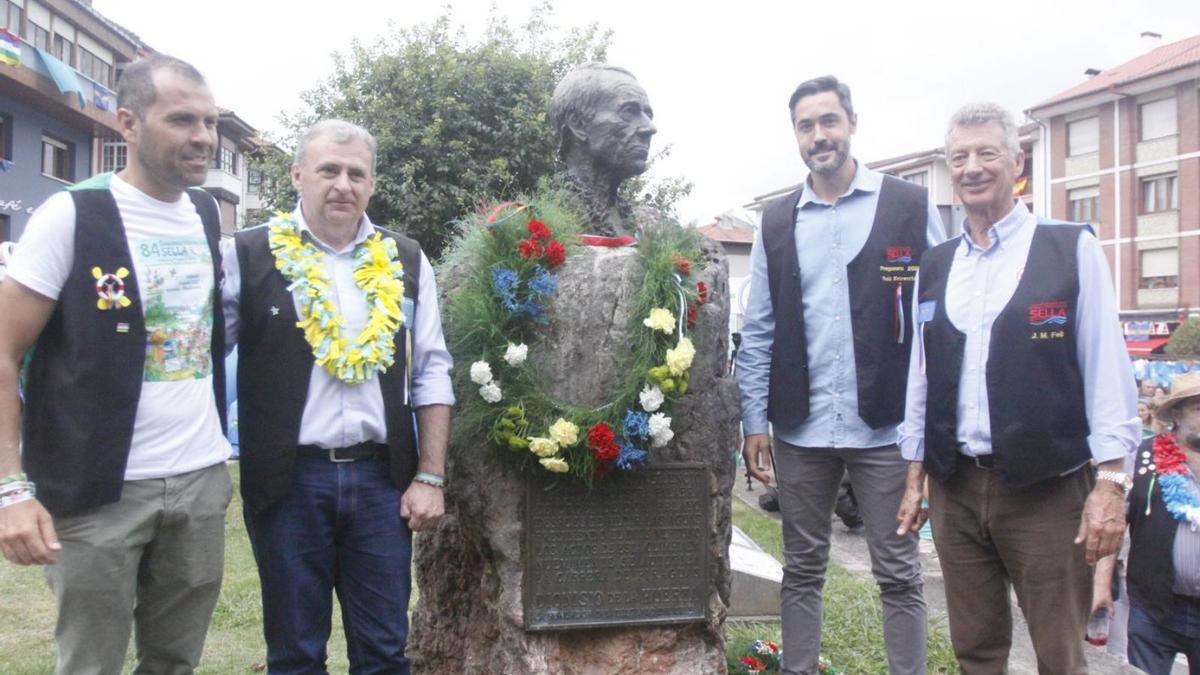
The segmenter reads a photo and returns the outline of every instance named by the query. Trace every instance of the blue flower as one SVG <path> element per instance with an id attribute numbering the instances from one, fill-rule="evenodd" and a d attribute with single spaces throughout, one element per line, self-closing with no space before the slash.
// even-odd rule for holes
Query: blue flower
<path id="1" fill-rule="evenodd" d="M 529 285 L 530 290 L 533 294 L 541 296 L 546 296 L 554 294 L 557 290 L 557 279 L 555 275 L 551 273 L 540 265 L 535 267 L 534 277 L 530 280 Z"/>
<path id="2" fill-rule="evenodd" d="M 644 439 L 648 437 L 650 432 L 647 414 L 638 412 L 633 410 L 627 410 L 623 423 L 625 436 Z"/>
<path id="3" fill-rule="evenodd" d="M 494 290 L 506 311 L 513 312 L 518 311 L 518 305 L 516 301 L 516 291 L 519 284 L 519 277 L 514 270 L 497 265 L 491 268 Z"/>
<path id="4" fill-rule="evenodd" d="M 647 455 L 646 451 L 634 445 L 625 439 L 621 439 L 618 443 L 620 451 L 617 459 L 615 463 L 618 468 L 622 470 L 628 470 L 645 462 Z"/>

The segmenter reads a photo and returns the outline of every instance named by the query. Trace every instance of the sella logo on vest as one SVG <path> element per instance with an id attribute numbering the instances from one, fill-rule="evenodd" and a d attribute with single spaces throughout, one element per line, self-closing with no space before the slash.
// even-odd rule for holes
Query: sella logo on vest
<path id="1" fill-rule="evenodd" d="M 912 261 L 912 246 L 887 246 L 886 253 L 887 262 L 892 263 L 908 263 Z"/>
<path id="2" fill-rule="evenodd" d="M 1052 301 L 1050 302 L 1036 303 L 1031 305 L 1029 310 L 1030 320 L 1030 325 L 1040 326 L 1049 324 L 1060 325 L 1064 325 L 1067 321 L 1067 303 L 1063 301 Z"/>

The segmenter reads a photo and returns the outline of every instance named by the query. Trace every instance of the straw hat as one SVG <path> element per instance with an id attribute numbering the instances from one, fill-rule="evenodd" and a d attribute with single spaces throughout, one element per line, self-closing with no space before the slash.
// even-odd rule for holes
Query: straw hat
<path id="1" fill-rule="evenodd" d="M 1171 413 L 1176 405 L 1186 400 L 1200 396 L 1200 371 L 1192 371 L 1172 377 L 1171 394 L 1162 400 L 1155 412 L 1156 416 L 1163 421 L 1172 422 Z"/>

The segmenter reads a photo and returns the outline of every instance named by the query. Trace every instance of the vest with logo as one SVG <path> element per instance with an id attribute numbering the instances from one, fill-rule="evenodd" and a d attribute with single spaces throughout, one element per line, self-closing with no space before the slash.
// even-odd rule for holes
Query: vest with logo
<path id="1" fill-rule="evenodd" d="M 1079 282 L 1077 253 L 1078 239 L 1086 226 L 1038 221 L 1025 266 L 1012 298 L 996 317 L 991 330 L 989 358 L 985 368 L 995 470 L 1005 483 L 1020 487 L 1058 476 L 1085 464 L 1091 458 L 1082 377 L 1076 356 Z M 921 260 L 920 301 L 922 308 L 932 306 L 932 316 L 921 325 L 928 387 L 923 463 L 930 476 L 944 481 L 954 473 L 959 452 L 957 407 L 966 336 L 947 317 L 945 297 L 950 267 L 961 239 L 955 238 L 929 250 Z"/>
<path id="2" fill-rule="evenodd" d="M 147 335 L 137 277 L 133 272 L 124 278 L 124 296 L 132 301 L 128 306 L 100 310 L 94 267 L 108 274 L 122 268 L 132 271 L 134 266 L 121 215 L 108 185 L 112 174 L 101 174 L 69 189 L 76 210 L 73 263 L 49 320 L 38 339 L 29 360 L 22 430 L 22 464 L 37 489 L 37 498 L 53 516 L 67 515 L 120 500 L 144 374 Z M 214 283 L 211 361 L 214 397 L 223 429 L 225 424 L 224 329 L 219 283 Z M 201 189 L 186 190 L 200 216 L 212 258 L 214 280 L 221 279 L 219 212 L 212 197 Z"/>
<path id="3" fill-rule="evenodd" d="M 911 304 L 917 262 L 927 246 L 927 190 L 887 175 L 883 177 L 871 231 L 864 246 L 846 268 L 857 375 L 858 415 L 873 429 L 897 424 L 903 419 L 906 377 L 911 344 L 911 333 L 905 313 Z M 775 326 L 769 378 L 768 417 L 772 423 L 791 429 L 800 425 L 809 417 L 809 367 L 799 263 L 795 236 L 796 212 L 803 190 L 799 190 L 768 205 L 763 214 L 762 233 Z"/>
<path id="4" fill-rule="evenodd" d="M 242 473 L 241 493 L 248 507 L 255 513 L 263 511 L 285 494 L 291 483 L 302 418 L 315 359 L 298 322 L 293 296 L 269 249 L 267 225 L 237 232 L 234 241 L 241 273 L 238 385 L 240 460 Z M 411 328 L 407 321 L 394 335 L 395 361 L 385 372 L 377 374 L 384 404 L 390 475 L 395 485 L 404 490 L 415 475 L 417 463 L 415 429 L 410 406 L 406 403 L 407 349 Z M 408 321 L 416 314 L 421 249 L 414 240 L 377 228 L 376 231 L 396 241 L 400 261 L 404 269 L 404 294 L 415 310 L 407 314 Z"/>

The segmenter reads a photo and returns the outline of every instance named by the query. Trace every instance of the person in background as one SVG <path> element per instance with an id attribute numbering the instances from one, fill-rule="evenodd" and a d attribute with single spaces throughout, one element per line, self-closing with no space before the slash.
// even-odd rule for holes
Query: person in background
<path id="1" fill-rule="evenodd" d="M 1137 405 L 1137 414 L 1142 423 L 1143 430 L 1142 433 L 1143 438 L 1151 437 L 1156 434 L 1153 426 L 1154 416 L 1151 409 L 1151 401 L 1147 398 L 1139 398 Z"/>

